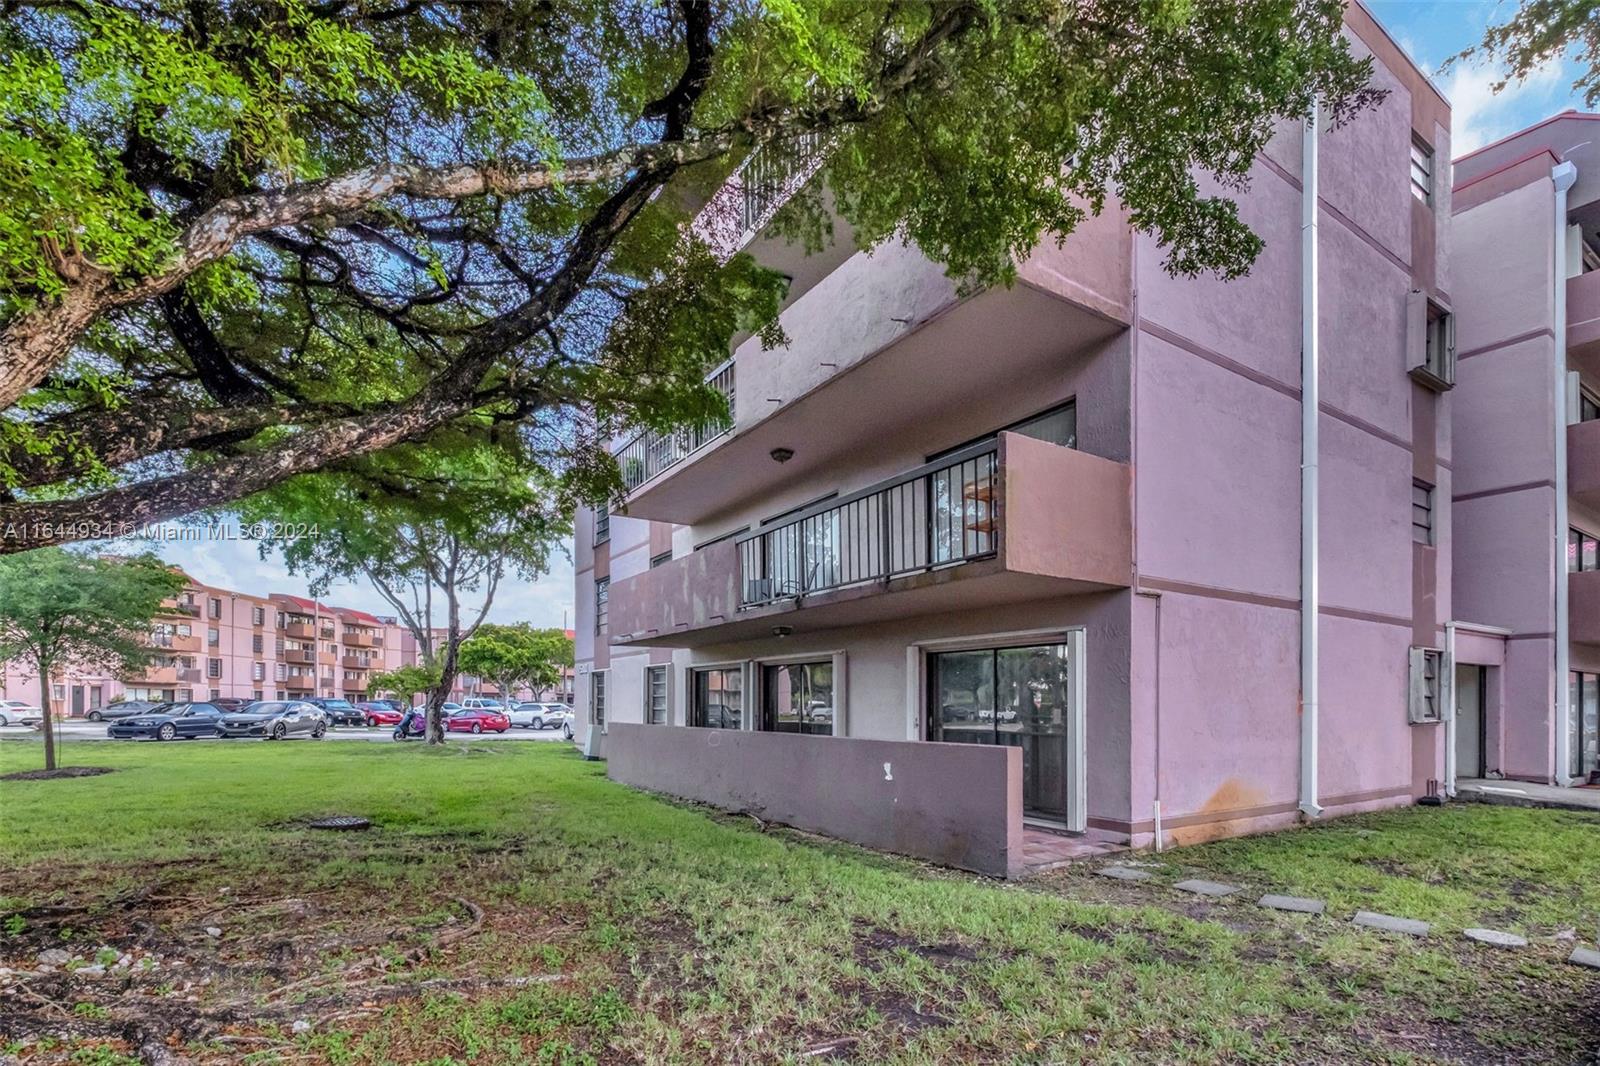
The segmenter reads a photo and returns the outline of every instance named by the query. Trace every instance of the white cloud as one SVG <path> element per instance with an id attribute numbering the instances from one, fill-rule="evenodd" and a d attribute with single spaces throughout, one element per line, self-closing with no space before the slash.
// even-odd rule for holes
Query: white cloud
<path id="1" fill-rule="evenodd" d="M 1513 81 L 1497 94 L 1492 87 L 1504 76 L 1499 68 L 1481 64 L 1454 66 L 1440 88 L 1452 107 L 1452 154 L 1459 156 L 1516 131 L 1567 106 L 1573 75 L 1564 59 L 1556 58 L 1534 70 L 1521 82 Z"/>

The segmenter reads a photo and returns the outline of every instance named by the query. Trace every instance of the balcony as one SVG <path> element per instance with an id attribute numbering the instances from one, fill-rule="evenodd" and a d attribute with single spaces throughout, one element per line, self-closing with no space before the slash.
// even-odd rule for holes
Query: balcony
<path id="1" fill-rule="evenodd" d="M 739 393 L 731 427 L 661 440 L 654 455 L 647 444 L 631 442 L 622 459 L 629 516 L 692 525 L 797 484 L 823 479 L 829 471 L 893 442 L 926 439 L 930 427 L 948 428 L 951 444 L 983 430 L 972 423 L 985 402 L 997 408 L 990 426 L 1011 420 L 997 412 L 1008 384 L 1057 378 L 1126 330 L 1131 318 L 1131 240 L 1123 219 L 1109 215 L 1088 220 L 1061 249 L 1048 242 L 1019 267 L 1017 283 L 967 296 L 931 261 L 914 248 L 892 245 L 853 255 L 780 316 L 790 344 L 767 351 L 756 338 L 741 343 L 725 371 Z"/>
<path id="2" fill-rule="evenodd" d="M 342 668 L 364 670 L 369 669 L 371 665 L 370 660 L 358 656 L 350 655 L 346 655 L 342 657 L 341 664 Z"/>
<path id="3" fill-rule="evenodd" d="M 307 640 L 313 640 L 317 638 L 317 631 L 314 625 L 308 622 L 297 622 L 291 621 L 284 626 L 285 635 L 294 639 Z"/>
<path id="4" fill-rule="evenodd" d="M 775 622 L 797 630 L 821 629 L 1126 587 L 1131 583 L 1131 471 L 1127 465 L 1011 433 L 840 498 L 832 499 L 735 540 L 724 541 L 616 583 L 609 594 L 611 643 L 691 647 L 769 635 Z"/>
<path id="5" fill-rule="evenodd" d="M 1567 279 L 1567 342 L 1569 355 L 1580 367 L 1592 376 L 1600 376 L 1600 271 L 1591 271 Z"/>
<path id="6" fill-rule="evenodd" d="M 201 613 L 200 605 L 185 603 L 164 604 L 161 612 L 194 618 L 198 618 Z"/>
<path id="7" fill-rule="evenodd" d="M 625 486 L 630 492 L 674 466 L 732 428 L 731 422 L 725 426 L 709 425 L 666 433 L 647 430 L 636 435 L 616 453 Z M 735 411 L 735 367 L 731 362 L 711 376 L 707 381 L 726 398 L 731 419 Z"/>
<path id="8" fill-rule="evenodd" d="M 316 654 L 314 649 L 288 649 L 284 650 L 281 657 L 285 662 L 311 664 L 316 663 Z"/>
<path id="9" fill-rule="evenodd" d="M 374 642 L 374 634 L 369 631 L 361 630 L 347 629 L 342 639 L 345 646 L 362 647 L 372 647 Z"/>
<path id="10" fill-rule="evenodd" d="M 171 665 L 156 665 L 152 664 L 141 669 L 136 676 L 128 679 L 126 683 L 142 685 L 172 685 L 177 683 L 179 679 L 179 668 Z"/>
<path id="11" fill-rule="evenodd" d="M 1600 571 L 1584 571 L 1568 573 L 1569 638 L 1572 643 L 1590 645 L 1600 645 Z"/>
<path id="12" fill-rule="evenodd" d="M 1569 497 L 1579 504 L 1590 507 L 1600 507 L 1600 420 L 1592 420 L 1567 426 L 1567 465 Z"/>

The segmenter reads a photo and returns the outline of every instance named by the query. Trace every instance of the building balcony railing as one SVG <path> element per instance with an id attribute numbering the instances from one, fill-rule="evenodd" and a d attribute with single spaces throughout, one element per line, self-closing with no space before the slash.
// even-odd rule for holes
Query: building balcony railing
<path id="1" fill-rule="evenodd" d="M 346 630 L 343 637 L 343 643 L 348 646 L 363 647 L 373 647 L 374 636 L 371 632 L 360 630 Z"/>
<path id="2" fill-rule="evenodd" d="M 296 639 L 309 640 L 317 638 L 317 631 L 315 626 L 307 622 L 288 622 L 284 628 L 285 634 Z"/>
<path id="3" fill-rule="evenodd" d="M 176 684 L 178 680 L 179 668 L 175 666 L 150 664 L 139 670 L 136 676 L 128 678 L 126 683 L 142 685 L 169 685 Z"/>
<path id="4" fill-rule="evenodd" d="M 998 548 L 996 498 L 998 440 L 990 440 L 865 490 L 809 508 L 783 522 L 740 537 L 741 607 L 756 606 L 870 581 L 885 580 L 995 555 Z"/>
<path id="5" fill-rule="evenodd" d="M 726 398 L 729 410 L 729 422 L 680 429 L 665 433 L 649 430 L 640 433 L 615 452 L 625 486 L 630 492 L 696 452 L 731 429 L 735 410 L 736 394 L 734 366 L 730 361 L 708 378 L 708 383 Z"/>
<path id="6" fill-rule="evenodd" d="M 345 668 L 365 670 L 371 668 L 371 661 L 358 656 L 350 655 L 342 656 L 341 662 L 341 666 Z"/>
<path id="7" fill-rule="evenodd" d="M 312 649 L 286 649 L 282 654 L 283 660 L 287 662 L 313 664 L 316 660 L 316 652 Z"/>
<path id="8" fill-rule="evenodd" d="M 161 609 L 162 613 L 178 615 L 194 618 L 198 618 L 202 612 L 198 604 L 178 603 L 164 605 Z"/>
<path id="9" fill-rule="evenodd" d="M 690 647 L 770 634 L 779 620 L 788 629 L 835 627 L 1124 587 L 1131 583 L 1131 472 L 1127 465 L 1009 432 L 880 483 L 829 501 L 733 540 L 719 542 L 613 584 L 609 598 L 611 643 Z"/>
<path id="10" fill-rule="evenodd" d="M 1600 507 L 1600 420 L 1592 420 L 1567 426 L 1567 465 L 1569 497 L 1580 504 L 1591 507 Z"/>

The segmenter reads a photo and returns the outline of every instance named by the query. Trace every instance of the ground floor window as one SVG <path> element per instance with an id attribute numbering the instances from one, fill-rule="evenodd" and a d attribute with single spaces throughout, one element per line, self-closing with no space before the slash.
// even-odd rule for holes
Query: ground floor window
<path id="1" fill-rule="evenodd" d="M 1592 673 L 1569 672 L 1569 774 L 1575 778 L 1586 778 L 1600 769 L 1600 675 Z"/>
<path id="2" fill-rule="evenodd" d="M 741 729 L 744 716 L 743 677 L 742 668 L 736 667 L 696 669 L 691 671 L 691 725 L 707 728 Z"/>
<path id="3" fill-rule="evenodd" d="M 1069 790 L 1067 776 L 1071 761 L 1067 728 L 1072 688 L 1070 645 L 1062 643 L 935 653 L 928 657 L 928 734 L 929 740 L 1019 746 L 1023 751 L 1025 809 L 1048 818 L 1066 817 Z"/>
<path id="4" fill-rule="evenodd" d="M 606 702 L 606 673 L 601 671 L 591 672 L 591 721 L 594 725 L 603 727 L 605 722 Z"/>
<path id="5" fill-rule="evenodd" d="M 763 730 L 821 735 L 832 735 L 835 711 L 834 676 L 832 659 L 813 662 L 768 665 L 763 668 L 763 705 L 762 726 Z"/>
<path id="6" fill-rule="evenodd" d="M 651 724 L 667 724 L 668 701 L 667 687 L 668 683 L 667 667 L 663 665 L 647 666 L 645 671 L 646 707 L 646 723 Z"/>

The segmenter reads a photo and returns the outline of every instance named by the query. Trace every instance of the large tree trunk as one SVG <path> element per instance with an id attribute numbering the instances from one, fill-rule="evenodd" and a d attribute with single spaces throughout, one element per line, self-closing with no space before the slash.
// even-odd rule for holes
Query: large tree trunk
<path id="1" fill-rule="evenodd" d="M 41 725 L 44 740 L 45 768 L 48 772 L 57 768 L 54 728 L 54 720 L 51 697 L 51 676 L 53 664 L 49 660 L 41 659 L 36 664 L 39 672 L 40 702 L 43 718 Z"/>

